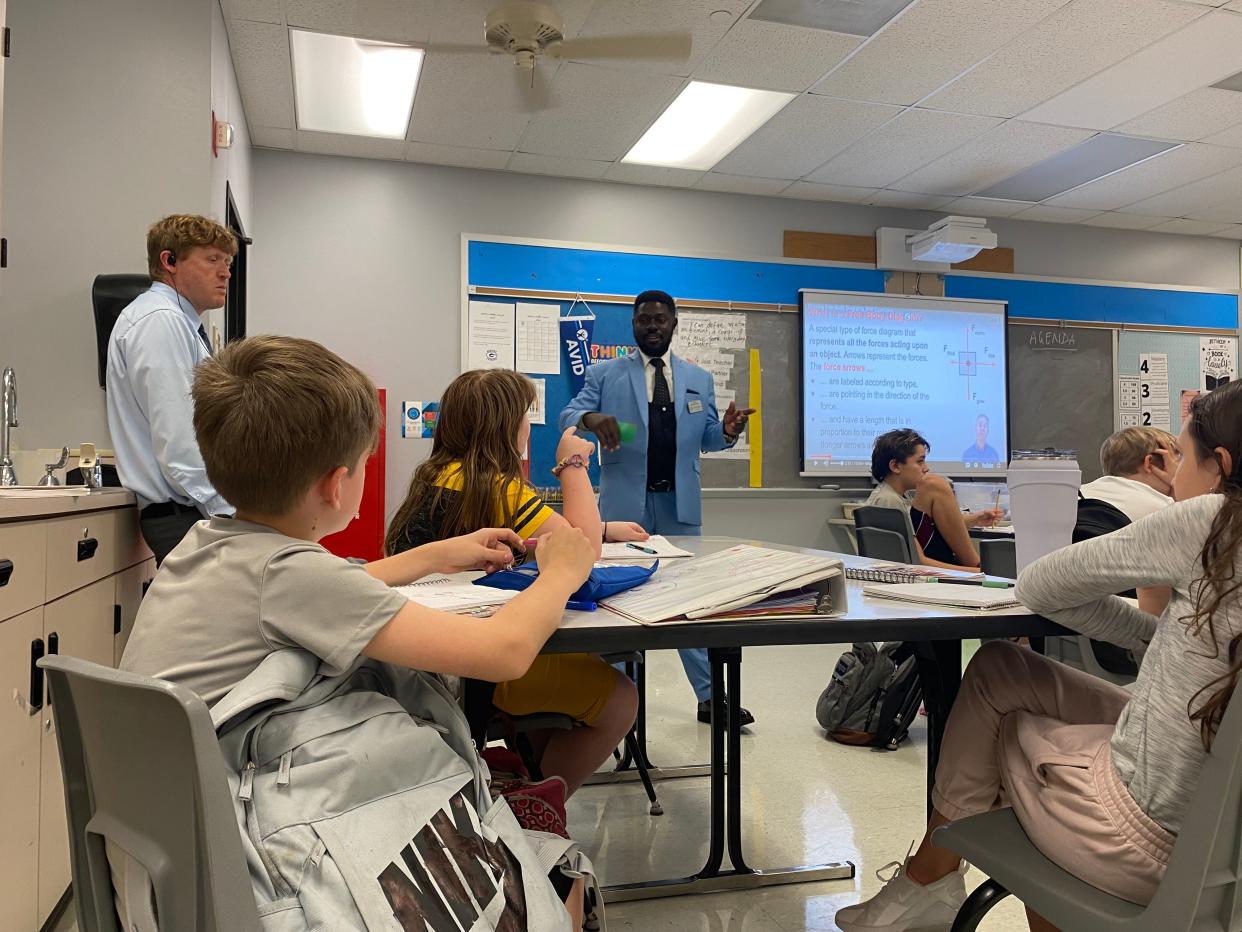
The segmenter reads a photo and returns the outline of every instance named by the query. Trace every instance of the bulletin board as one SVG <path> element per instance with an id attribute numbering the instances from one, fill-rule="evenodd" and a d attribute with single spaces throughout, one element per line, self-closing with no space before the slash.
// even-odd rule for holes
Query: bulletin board
<path id="1" fill-rule="evenodd" d="M 1128 419 L 1126 423 L 1121 423 L 1122 415 L 1130 412 L 1118 410 L 1119 427 L 1130 423 L 1149 424 L 1167 429 L 1175 435 L 1181 430 L 1181 391 L 1199 391 L 1205 388 L 1202 369 L 1205 335 L 1197 333 L 1167 333 L 1124 330 L 1119 334 L 1116 364 L 1117 376 L 1138 378 L 1140 384 L 1151 380 L 1139 370 L 1142 354 L 1164 354 L 1167 358 L 1168 402 L 1168 426 L 1160 422 L 1158 412 L 1153 420 L 1151 410 L 1145 411 L 1141 398 L 1137 410 L 1137 419 Z M 1237 337 L 1228 339 L 1233 358 L 1233 378 L 1237 377 Z M 1161 403 L 1151 407 L 1158 409 L 1165 406 Z"/>

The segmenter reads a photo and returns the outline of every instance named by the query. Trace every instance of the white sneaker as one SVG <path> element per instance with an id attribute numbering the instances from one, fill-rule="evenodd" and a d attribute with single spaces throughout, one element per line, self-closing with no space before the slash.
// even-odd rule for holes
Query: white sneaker
<path id="1" fill-rule="evenodd" d="M 969 866 L 963 861 L 958 870 L 925 887 L 910 879 L 906 874 L 905 863 L 894 861 L 877 871 L 877 876 L 886 881 L 885 886 L 873 897 L 856 905 L 840 909 L 834 919 L 841 932 L 948 932 L 966 897 L 964 878 Z M 890 870 L 894 871 L 887 879 L 883 873 Z"/>

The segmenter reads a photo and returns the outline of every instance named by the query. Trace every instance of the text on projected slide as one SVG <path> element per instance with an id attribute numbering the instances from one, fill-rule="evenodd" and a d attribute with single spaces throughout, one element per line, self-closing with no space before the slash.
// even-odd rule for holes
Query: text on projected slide
<path id="1" fill-rule="evenodd" d="M 807 472 L 864 471 L 869 465 L 874 437 L 897 427 L 912 427 L 928 439 L 931 446 L 930 460 L 939 471 L 964 474 L 997 472 L 1005 468 L 1007 441 L 1003 306 L 970 303 L 955 307 L 947 300 L 887 299 L 815 300 L 808 294 L 803 303 L 804 467 Z"/>

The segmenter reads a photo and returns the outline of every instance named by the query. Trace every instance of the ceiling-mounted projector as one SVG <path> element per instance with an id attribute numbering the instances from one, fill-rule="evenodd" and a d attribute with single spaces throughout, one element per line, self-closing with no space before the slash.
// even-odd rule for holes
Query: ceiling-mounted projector
<path id="1" fill-rule="evenodd" d="M 996 248 L 997 236 L 987 228 L 985 218 L 949 216 L 934 224 L 926 231 L 906 236 L 906 241 L 910 249 L 911 258 L 916 261 L 942 263 L 958 263 L 972 258 L 985 249 Z"/>

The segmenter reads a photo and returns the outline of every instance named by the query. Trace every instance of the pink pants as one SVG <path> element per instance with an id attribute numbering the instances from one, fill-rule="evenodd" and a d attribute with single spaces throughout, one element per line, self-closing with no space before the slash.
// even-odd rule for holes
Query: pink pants
<path id="1" fill-rule="evenodd" d="M 1118 717 L 1131 696 L 1125 689 L 1006 641 L 985 643 L 970 663 L 947 724 L 932 797 L 936 810 L 951 820 L 1009 805 L 1033 843 L 1055 864 L 1108 893 L 1138 904 L 1148 904 L 1165 872 L 1175 837 L 1147 816 L 1128 793 L 1112 762 L 1109 743 Z"/>

